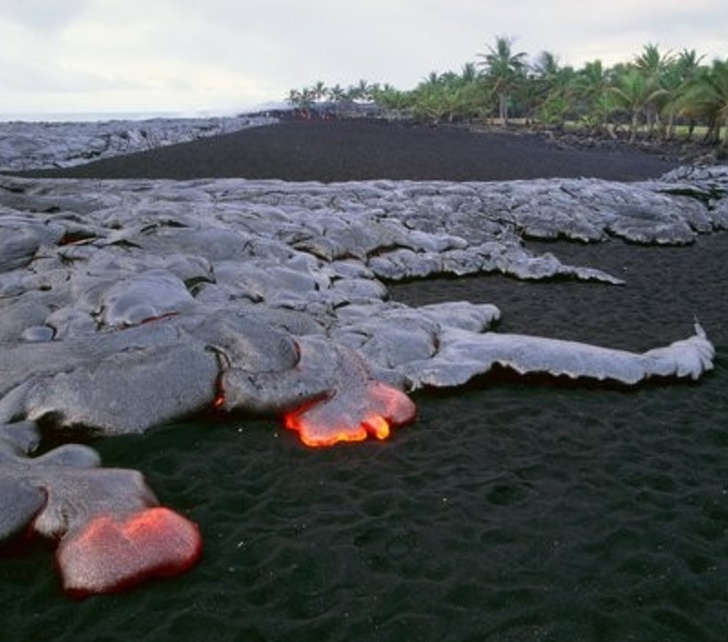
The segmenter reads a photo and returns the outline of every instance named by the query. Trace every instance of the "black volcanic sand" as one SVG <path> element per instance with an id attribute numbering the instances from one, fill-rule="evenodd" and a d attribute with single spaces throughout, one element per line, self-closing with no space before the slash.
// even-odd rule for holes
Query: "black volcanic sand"
<path id="1" fill-rule="evenodd" d="M 287 120 L 275 125 L 252 128 L 229 134 L 161 148 L 126 156 L 110 158 L 62 170 L 24 172 L 25 176 L 92 178 L 143 178 L 184 179 L 230 177 L 257 179 L 279 178 L 283 180 L 328 182 L 387 178 L 391 179 L 481 181 L 577 176 L 598 177 L 614 180 L 636 180 L 657 177 L 673 168 L 676 164 L 657 155 L 635 150 L 565 150 L 545 142 L 538 134 L 488 133 L 473 134 L 462 128 L 417 126 L 365 120 Z"/>
<path id="2" fill-rule="evenodd" d="M 392 297 L 414 305 L 456 299 L 497 303 L 504 313 L 499 331 L 528 332 L 641 350 L 688 336 L 696 314 L 719 350 L 715 370 L 697 383 L 653 384 L 633 389 L 501 376 L 484 378 L 458 391 L 417 393 L 419 419 L 386 441 L 315 450 L 306 449 L 274 420 L 205 418 L 141 435 L 96 441 L 106 464 L 143 470 L 162 502 L 200 522 L 206 547 L 201 563 L 187 575 L 146 585 L 124 594 L 74 603 L 61 596 L 50 550 L 41 545 L 0 558 L 1 640 L 78 640 L 355 641 L 645 641 L 723 641 L 728 627 L 728 302 L 725 283 L 728 234 L 715 234 L 684 248 L 639 247 L 614 241 L 597 246 L 533 243 L 533 249 L 552 251 L 565 261 L 602 268 L 626 279 L 626 287 L 569 282 L 525 283 L 499 276 L 431 280 L 391 287 Z"/>

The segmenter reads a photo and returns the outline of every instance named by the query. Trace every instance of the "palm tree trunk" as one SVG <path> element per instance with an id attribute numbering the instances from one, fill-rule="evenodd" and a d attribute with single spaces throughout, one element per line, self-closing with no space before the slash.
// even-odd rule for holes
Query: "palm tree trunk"
<path id="1" fill-rule="evenodd" d="M 716 144 L 719 140 L 719 127 L 715 119 L 708 123 L 708 128 L 703 138 L 703 142 L 707 144 Z"/>
<path id="2" fill-rule="evenodd" d="M 691 118 L 689 120 L 687 136 L 686 135 L 686 140 L 687 142 L 691 141 L 694 134 L 695 126 L 696 128 L 696 123 L 695 119 Z"/>
<path id="3" fill-rule="evenodd" d="M 639 122 L 639 110 L 633 110 L 632 117 L 630 125 L 630 130 L 629 143 L 631 144 L 635 142 L 637 133 L 637 129 Z"/>
<path id="4" fill-rule="evenodd" d="M 648 134 L 648 139 L 652 139 L 654 133 L 655 121 L 653 115 L 653 111 L 651 107 L 646 108 L 646 119 Z"/>
<path id="5" fill-rule="evenodd" d="M 667 122 L 666 127 L 664 133 L 664 140 L 668 141 L 672 140 L 674 136 L 675 120 L 675 113 L 674 109 L 669 109 Z"/>

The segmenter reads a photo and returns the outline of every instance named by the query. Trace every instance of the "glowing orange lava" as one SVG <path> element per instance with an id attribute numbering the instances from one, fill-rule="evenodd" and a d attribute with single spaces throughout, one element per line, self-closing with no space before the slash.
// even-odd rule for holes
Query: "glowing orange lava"
<path id="1" fill-rule="evenodd" d="M 222 408 L 225 402 L 225 395 L 223 391 L 219 391 L 212 403 L 212 408 L 215 410 Z"/>
<path id="2" fill-rule="evenodd" d="M 226 396 L 225 389 L 223 383 L 223 372 L 221 371 L 218 375 L 216 381 L 216 393 L 214 399 L 212 403 L 212 410 L 218 410 L 223 408 L 226 400 Z M 218 354 L 218 360 L 220 357 L 219 352 Z"/>
<path id="3" fill-rule="evenodd" d="M 390 436 L 392 427 L 402 425 L 413 420 L 416 412 L 415 404 L 401 391 L 379 382 L 370 382 L 363 388 L 355 388 L 359 394 L 349 391 L 340 391 L 336 394 L 319 401 L 306 404 L 284 415 L 284 427 L 298 432 L 301 440 L 306 445 L 312 447 L 327 447 L 338 443 L 363 441 L 370 435 L 382 441 Z"/>
<path id="4" fill-rule="evenodd" d="M 93 519 L 77 532 L 70 534 L 63 538 L 57 552 L 56 558 L 63 577 L 64 588 L 70 595 L 80 598 L 92 594 L 120 591 L 149 578 L 174 575 L 184 572 L 196 563 L 202 553 L 202 542 L 198 526 L 171 510 L 161 507 L 156 507 L 143 510 L 122 518 L 102 514 Z"/>
<path id="5" fill-rule="evenodd" d="M 384 440 L 390 436 L 390 425 L 388 421 L 379 415 L 374 415 L 363 420 L 363 425 L 368 433 L 380 440 Z"/>

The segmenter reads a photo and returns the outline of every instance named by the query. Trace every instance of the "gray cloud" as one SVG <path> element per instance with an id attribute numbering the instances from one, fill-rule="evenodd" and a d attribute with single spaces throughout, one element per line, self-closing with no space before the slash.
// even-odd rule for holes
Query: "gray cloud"
<path id="1" fill-rule="evenodd" d="M 354 84 L 361 78 L 411 88 L 431 71 L 459 70 L 464 63 L 472 61 L 501 35 L 515 37 L 515 47 L 535 58 L 543 49 L 555 53 L 563 64 L 579 65 L 599 57 L 607 64 L 631 59 L 645 44 L 657 43 L 665 50 L 695 49 L 709 59 L 728 56 L 728 5 L 722 0 L 694 0 L 690 3 L 667 0 L 615 0 L 587 5 L 581 0 L 450 0 L 372 0 L 356 3 L 327 0 L 245 0 L 169 0 L 109 2 L 104 0 L 4 0 L 0 23 L 2 80 L 5 90 L 0 96 L 0 111 L 36 110 L 65 90 L 65 105 L 76 90 L 81 109 L 118 110 L 117 101 L 159 110 L 227 107 L 283 98 L 289 89 L 322 80 L 328 83 Z"/>
<path id="2" fill-rule="evenodd" d="M 84 11 L 88 5 L 93 3 L 89 0 L 4 0 L 0 20 L 4 22 L 10 22 L 34 30 L 39 30 L 45 32 L 57 32 L 62 29 Z"/>

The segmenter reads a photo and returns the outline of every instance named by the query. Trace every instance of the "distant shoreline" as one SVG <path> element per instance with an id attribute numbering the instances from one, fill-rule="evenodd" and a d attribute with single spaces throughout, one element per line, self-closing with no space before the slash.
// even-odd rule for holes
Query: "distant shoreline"
<path id="1" fill-rule="evenodd" d="M 496 130 L 474 133 L 463 126 L 430 126 L 405 122 L 370 119 L 304 119 L 286 118 L 271 126 L 256 127 L 120 156 L 111 157 L 62 169 L 21 172 L 27 177 L 121 179 L 131 178 L 156 179 L 237 178 L 332 182 L 374 180 L 413 180 L 492 181 L 522 179 L 585 177 L 624 181 L 634 181 L 657 178 L 681 164 L 679 159 L 626 147 L 589 147 L 546 140 L 546 136 L 520 131 Z"/>
<path id="2" fill-rule="evenodd" d="M 343 111 L 333 106 L 320 106 L 307 110 L 296 109 L 284 103 L 270 103 L 228 113 L 142 112 L 89 112 L 85 113 L 53 112 L 30 114 L 0 114 L 0 132 L 17 127 L 25 137 L 34 126 L 42 126 L 46 135 L 58 128 L 77 127 L 85 133 L 96 127 L 115 127 L 114 135 L 124 136 L 123 131 L 126 123 L 132 138 L 135 134 L 134 130 L 142 125 L 179 127 L 188 124 L 192 130 L 202 123 L 221 122 L 219 134 L 229 133 L 238 128 L 223 124 L 234 120 L 264 118 L 284 123 L 315 123 L 319 121 L 350 123 L 353 128 L 365 122 L 440 132 L 458 131 L 493 136 L 505 134 L 529 138 L 562 151 L 632 154 L 643 154 L 651 159 L 658 158 L 672 164 L 671 168 L 680 165 L 711 165 L 725 161 L 718 147 L 695 140 L 687 141 L 680 139 L 670 141 L 642 138 L 630 143 L 622 136 L 595 135 L 578 129 L 550 128 L 531 123 L 525 124 L 512 121 L 506 126 L 497 123 L 473 121 L 429 123 L 410 118 L 391 118 L 379 109 L 369 105 L 358 105 L 354 112 Z M 48 162 L 49 155 L 43 150 L 44 162 L 40 164 L 8 162 L 7 134 L 3 145 L 0 146 L 0 171 L 8 172 L 45 170 L 68 167 L 95 161 L 109 156 L 153 150 L 158 147 L 151 143 L 146 146 L 99 154 L 91 149 L 75 149 L 70 160 L 61 158 L 56 162 Z M 199 137 L 191 134 L 184 139 L 164 141 L 164 145 L 191 141 Z M 40 147 L 35 140 L 30 154 Z M 433 178 L 430 172 L 424 178 Z M 62 136 L 68 136 L 70 132 L 63 132 Z"/>

